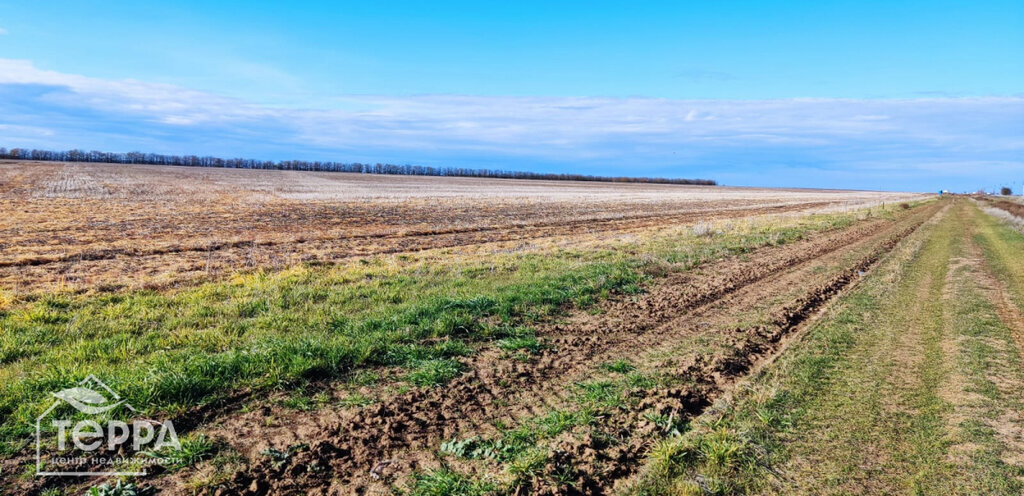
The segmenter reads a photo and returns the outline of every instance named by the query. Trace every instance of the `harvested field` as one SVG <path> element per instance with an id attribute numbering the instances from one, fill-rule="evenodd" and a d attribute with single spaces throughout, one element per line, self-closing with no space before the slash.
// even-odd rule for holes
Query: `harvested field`
<path id="1" fill-rule="evenodd" d="M 844 209 L 916 198 L 907 194 L 629 184 L 360 175 L 354 174 L 69 163 L 26 162 L 0 162 L 0 204 L 5 215 L 0 221 L 0 285 L 15 291 L 139 288 L 163 288 L 226 276 L 236 271 L 259 268 L 281 269 L 302 262 L 331 262 L 347 258 L 447 247 L 468 247 L 505 242 L 519 245 L 541 239 L 572 239 L 581 233 L 621 233 L 714 219 L 737 218 L 755 215 Z"/>
<path id="2" fill-rule="evenodd" d="M 878 193 L 391 177 L 96 165 L 2 164 L 4 201 L 18 206 L 4 224 L 4 291 L 0 297 L 0 489 L 13 494 L 77 494 L 119 481 L 156 494 L 448 494 L 793 494 L 934 492 L 1015 494 L 1024 475 L 1020 390 L 1024 281 L 1020 260 L 1024 237 L 968 200 Z M 35 477 L 34 421 L 59 392 L 94 374 L 138 409 L 114 418 L 172 421 L 182 442 L 178 454 L 151 453 L 146 476 Z M 89 472 L 104 468 L 93 457 L 61 462 L 51 455 L 45 461 Z M 125 455 L 128 448 L 103 447 L 102 456 Z"/>
<path id="3" fill-rule="evenodd" d="M 0 496 L 1024 496 L 1024 97 L 1021 89 L 1024 1 L 915 5 L 886 2 L 677 2 L 583 5 L 560 2 L 323 2 L 57 2 L 5 2 L 0 10 L 0 476 Z"/>

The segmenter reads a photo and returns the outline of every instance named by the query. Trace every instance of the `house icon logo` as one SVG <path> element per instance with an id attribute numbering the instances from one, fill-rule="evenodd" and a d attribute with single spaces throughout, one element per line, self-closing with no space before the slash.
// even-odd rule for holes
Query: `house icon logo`
<path id="1" fill-rule="evenodd" d="M 145 467 L 165 462 L 181 449 L 172 421 L 159 422 L 137 419 L 139 412 L 116 392 L 91 374 L 75 386 L 52 393 L 54 401 L 36 420 L 36 476 L 139 476 L 147 474 Z M 118 419 L 126 417 L 135 419 L 129 423 Z M 59 408 L 66 405 L 71 408 Z"/>

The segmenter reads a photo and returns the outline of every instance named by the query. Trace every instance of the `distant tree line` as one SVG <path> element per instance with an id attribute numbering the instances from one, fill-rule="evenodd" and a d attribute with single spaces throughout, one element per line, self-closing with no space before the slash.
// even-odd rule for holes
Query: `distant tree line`
<path id="1" fill-rule="evenodd" d="M 77 150 L 57 151 L 17 148 L 7 149 L 0 146 L 0 159 L 11 159 L 47 161 L 162 165 L 277 170 L 315 171 L 401 175 L 474 177 L 520 179 L 591 181 L 696 185 L 717 185 L 715 180 L 638 177 L 619 177 L 558 173 L 544 173 L 456 167 L 435 167 L 412 165 L 346 163 L 327 161 L 304 161 L 300 160 L 270 161 L 237 158 L 227 159 L 208 156 L 181 155 L 168 155 L 138 152 L 121 153 Z"/>

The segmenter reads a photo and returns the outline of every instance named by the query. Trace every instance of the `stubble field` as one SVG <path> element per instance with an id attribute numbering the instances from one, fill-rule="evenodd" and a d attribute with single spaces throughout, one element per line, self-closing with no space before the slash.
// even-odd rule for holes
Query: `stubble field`
<path id="1" fill-rule="evenodd" d="M 0 220 L 0 441 L 0 488 L 13 494 L 78 494 L 118 478 L 35 477 L 32 422 L 57 392 L 94 373 L 150 418 L 174 420 L 186 456 L 123 484 L 161 494 L 668 494 L 980 492 L 1015 495 L 1024 476 L 1019 385 L 1024 284 L 1020 263 L 1024 237 L 982 202 L 910 194 L 405 177 L 83 164 L 1 163 L 0 190 L 5 215 Z"/>
<path id="2" fill-rule="evenodd" d="M 282 268 L 303 262 L 324 261 L 435 248 L 472 246 L 500 242 L 528 244 L 533 240 L 593 233 L 629 232 L 659 226 L 760 214 L 846 208 L 901 199 L 908 195 L 877 193 L 692 187 L 688 186 L 390 176 L 286 171 L 249 171 L 137 165 L 0 162 L 0 199 L 4 215 L 0 222 L 0 284 L 18 290 L 141 287 L 165 287 L 218 277 L 235 271 L 260 267 Z"/>

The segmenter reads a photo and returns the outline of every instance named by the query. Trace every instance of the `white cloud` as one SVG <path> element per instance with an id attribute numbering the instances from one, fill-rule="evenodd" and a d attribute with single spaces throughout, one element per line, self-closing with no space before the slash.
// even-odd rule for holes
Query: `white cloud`
<path id="1" fill-rule="evenodd" d="M 38 85 L 66 89 L 66 92 L 54 92 L 46 96 L 46 101 L 74 107 L 87 107 L 112 112 L 127 112 L 151 116 L 154 121 L 194 124 L 213 121 L 222 121 L 267 116 L 273 113 L 238 100 L 166 84 L 150 83 L 130 79 L 108 80 L 39 69 L 27 60 L 0 59 L 0 84 Z"/>
<path id="2" fill-rule="evenodd" d="M 54 131 L 46 128 L 34 126 L 27 126 L 4 124 L 0 124 L 0 132 L 8 136 L 30 136 L 35 138 L 42 137 L 49 137 L 55 135 Z"/>
<path id="3" fill-rule="evenodd" d="M 46 94 L 42 99 L 53 104 L 131 114 L 155 122 L 183 126 L 256 122 L 273 122 L 290 128 L 307 140 L 325 145 L 359 142 L 402 147 L 458 143 L 501 146 L 538 144 L 559 147 L 584 147 L 611 140 L 731 145 L 747 143 L 797 143 L 816 144 L 870 137 L 901 137 L 926 141 L 957 139 L 989 124 L 999 125 L 1024 114 L 1024 98 L 982 98 L 885 100 L 805 99 L 733 101 L 721 100 L 675 100 L 644 98 L 526 97 L 498 97 L 439 95 L 400 97 L 376 96 L 343 96 L 326 103 L 327 110 L 264 107 L 236 99 L 174 86 L 131 80 L 107 80 L 38 69 L 29 61 L 0 59 L 0 84 L 39 85 L 66 89 Z M 984 139 L 986 146 L 1020 148 L 1018 137 L 988 134 L 971 140 Z M 966 116 L 984 116 L 986 122 L 976 122 Z"/>
<path id="4" fill-rule="evenodd" d="M 1024 97 L 886 99 L 676 100 L 650 98 L 508 97 L 429 95 L 403 97 L 351 95 L 326 99 L 312 108 L 276 108 L 178 86 L 131 80 L 109 80 L 40 69 L 27 60 L 0 59 L 0 86 L 25 85 L 36 89 L 29 102 L 6 102 L 7 107 L 22 104 L 0 119 L 0 124 L 29 124 L 38 107 L 61 116 L 67 127 L 88 130 L 100 115 L 118 123 L 133 122 L 140 124 L 120 133 L 131 143 L 139 143 L 133 133 L 152 131 L 147 145 L 169 139 L 203 144 L 225 142 L 298 149 L 312 146 L 321 150 L 385 152 L 391 157 L 445 161 L 460 154 L 541 161 L 585 161 L 615 164 L 627 159 L 646 163 L 728 163 L 795 160 L 853 164 L 870 170 L 871 164 L 936 164 L 932 169 L 944 171 L 949 163 L 1017 163 L 1024 146 L 1019 123 L 1024 119 Z M 48 121 L 30 123 L 50 127 Z M 78 122 L 77 115 L 89 113 Z"/>

